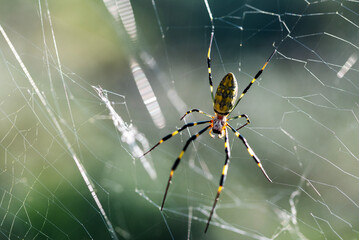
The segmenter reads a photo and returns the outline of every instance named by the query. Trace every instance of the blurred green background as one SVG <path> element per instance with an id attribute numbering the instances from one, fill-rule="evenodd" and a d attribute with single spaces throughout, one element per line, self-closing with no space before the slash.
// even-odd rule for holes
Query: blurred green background
<path id="1" fill-rule="evenodd" d="M 260 78 L 247 93 L 233 114 L 248 114 L 252 123 L 241 131 L 260 159 L 274 183 L 268 183 L 241 143 L 230 132 L 231 162 L 226 183 L 207 234 L 204 229 L 217 189 L 225 157 L 223 140 L 210 138 L 207 132 L 190 146 L 175 173 L 163 213 L 159 210 L 170 169 L 190 134 L 196 133 L 200 127 L 185 131 L 151 152 L 153 168 L 158 176 L 152 179 L 139 159 L 131 153 L 132 145 L 125 142 L 125 136 L 116 129 L 106 107 L 92 86 L 99 86 L 108 91 L 108 98 L 129 129 L 134 126 L 153 146 L 164 136 L 185 124 L 179 120 L 183 113 L 170 100 L 174 89 L 183 103 L 180 107 L 197 108 L 213 114 L 209 91 L 206 59 L 211 29 L 211 25 L 205 1 L 131 1 L 136 22 L 137 42 L 132 41 L 120 21 L 115 21 L 103 2 L 98 0 L 84 1 L 49 1 L 0 0 L 0 23 L 16 49 L 85 169 L 114 230 L 112 234 L 82 177 L 60 133 L 26 77 L 2 35 L 0 41 L 0 239 L 112 239 L 115 234 L 118 239 L 359 239 L 359 170 L 358 125 L 359 67 L 356 62 L 342 79 L 336 75 L 349 58 L 358 57 L 359 41 L 359 4 L 353 1 L 208 1 L 214 18 L 215 39 L 212 49 L 212 71 L 215 88 L 227 72 L 234 72 L 241 92 L 273 51 L 273 43 L 279 49 Z M 162 130 L 156 127 L 142 99 L 131 71 L 131 59 L 135 59 L 142 68 L 157 98 L 166 123 Z M 186 122 L 204 120 L 204 116 L 194 114 L 186 118 Z M 141 56 L 145 51 L 155 65 L 147 64 Z M 242 120 L 231 123 L 238 127 Z"/>

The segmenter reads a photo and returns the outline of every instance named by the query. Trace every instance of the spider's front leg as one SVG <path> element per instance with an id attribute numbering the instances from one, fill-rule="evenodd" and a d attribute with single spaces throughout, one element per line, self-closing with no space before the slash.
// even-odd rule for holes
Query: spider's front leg
<path id="1" fill-rule="evenodd" d="M 211 94 L 211 96 L 213 104 L 214 104 L 214 100 L 213 87 L 212 77 L 211 68 L 211 58 L 210 56 L 212 44 L 214 36 L 214 30 L 212 29 L 210 42 L 208 51 L 207 60 L 208 70 L 209 78 L 209 82 Z"/>
<path id="2" fill-rule="evenodd" d="M 212 118 L 214 116 L 211 116 L 211 115 L 207 113 L 202 111 L 202 110 L 197 109 L 193 109 L 188 111 L 179 119 L 181 120 L 185 118 L 183 117 L 185 117 L 189 114 L 193 112 L 197 112 L 207 116 L 208 117 Z"/>
<path id="3" fill-rule="evenodd" d="M 228 121 L 240 118 L 246 118 L 246 123 L 242 125 L 238 128 L 235 130 L 237 131 L 249 124 L 250 124 L 250 120 L 248 116 L 245 114 L 241 114 L 243 115 L 236 116 L 229 119 L 228 120 Z"/>
<path id="4" fill-rule="evenodd" d="M 252 80 L 246 88 L 245 88 L 235 104 L 233 109 L 236 108 L 236 107 L 240 101 L 246 93 L 250 88 L 252 85 L 258 78 L 262 73 L 276 52 L 277 50 L 276 48 L 271 54 L 270 56 L 265 63 L 261 69 L 260 69 Z"/>

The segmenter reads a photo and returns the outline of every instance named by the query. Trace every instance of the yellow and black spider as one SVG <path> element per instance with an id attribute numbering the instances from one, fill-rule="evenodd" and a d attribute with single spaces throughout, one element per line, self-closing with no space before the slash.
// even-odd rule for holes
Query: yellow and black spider
<path id="1" fill-rule="evenodd" d="M 229 145 L 227 128 L 231 129 L 234 133 L 244 144 L 249 154 L 255 161 L 268 181 L 272 182 L 262 166 L 261 162 L 247 142 L 247 140 L 237 131 L 240 129 L 249 124 L 250 120 L 246 114 L 228 118 L 229 114 L 233 111 L 245 94 L 256 80 L 261 74 L 277 50 L 275 49 L 261 69 L 258 72 L 236 101 L 238 90 L 237 82 L 233 73 L 226 74 L 218 86 L 215 96 L 213 94 L 213 87 L 210 62 L 211 62 L 210 54 L 212 43 L 214 37 L 214 33 L 212 30 L 207 59 L 209 78 L 209 82 L 215 116 L 210 115 L 198 109 L 193 109 L 185 113 L 181 120 L 188 114 L 195 112 L 203 114 L 211 118 L 211 120 L 188 123 L 179 129 L 161 139 L 157 144 L 144 154 L 145 155 L 150 152 L 159 145 L 189 127 L 209 123 L 206 127 L 190 137 L 187 141 L 181 152 L 172 167 L 160 210 L 162 211 L 173 174 L 179 164 L 181 159 L 189 144 L 210 128 L 209 134 L 214 138 L 215 136 L 211 133 L 218 134 L 219 139 L 224 137 L 224 145 L 226 157 L 216 196 L 206 225 L 205 232 L 207 232 L 213 213 L 223 187 L 227 173 L 230 155 L 230 150 Z M 236 129 L 227 122 L 239 118 L 246 118 L 246 123 Z"/>

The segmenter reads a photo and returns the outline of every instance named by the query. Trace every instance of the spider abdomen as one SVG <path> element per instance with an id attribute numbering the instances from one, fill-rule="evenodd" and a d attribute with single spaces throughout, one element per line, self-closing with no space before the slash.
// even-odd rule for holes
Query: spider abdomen
<path id="1" fill-rule="evenodd" d="M 238 86 L 237 82 L 233 73 L 229 73 L 224 76 L 218 87 L 215 95 L 214 104 L 214 111 L 219 114 L 223 115 L 227 115 L 233 110 L 234 106 L 237 96 L 238 90 Z"/>

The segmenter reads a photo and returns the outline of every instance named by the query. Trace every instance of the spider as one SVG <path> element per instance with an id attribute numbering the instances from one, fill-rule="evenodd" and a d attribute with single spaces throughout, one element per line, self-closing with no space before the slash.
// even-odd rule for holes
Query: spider
<path id="1" fill-rule="evenodd" d="M 216 196 L 206 225 L 205 232 L 207 232 L 210 222 L 220 195 L 222 191 L 228 170 L 230 156 L 230 152 L 227 127 L 234 132 L 235 136 L 239 138 L 245 146 L 249 154 L 254 160 L 262 172 L 269 182 L 273 182 L 271 180 L 262 166 L 261 162 L 247 142 L 247 140 L 237 131 L 250 123 L 249 117 L 245 114 L 229 118 L 230 113 L 234 110 L 240 101 L 252 85 L 261 74 L 275 53 L 276 48 L 259 71 L 237 99 L 238 88 L 236 79 L 233 73 L 226 74 L 218 86 L 215 96 L 213 94 L 213 85 L 211 71 L 211 60 L 210 55 L 214 33 L 212 30 L 207 58 L 209 82 L 213 106 L 215 114 L 214 116 L 211 115 L 198 109 L 193 109 L 185 113 L 181 118 L 181 121 L 187 115 L 193 112 L 198 112 L 212 119 L 205 121 L 193 122 L 186 124 L 179 129 L 164 137 L 160 141 L 144 154 L 145 155 L 150 152 L 165 141 L 176 135 L 189 127 L 209 123 L 209 125 L 190 137 L 187 141 L 172 167 L 167 185 L 165 191 L 161 207 L 161 211 L 162 211 L 173 175 L 190 143 L 198 138 L 203 133 L 210 129 L 209 134 L 213 139 L 217 133 L 219 138 L 224 138 L 224 145 L 226 157 L 223 168 Z M 238 118 L 245 118 L 247 122 L 236 129 L 227 122 Z"/>

